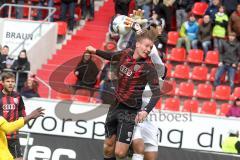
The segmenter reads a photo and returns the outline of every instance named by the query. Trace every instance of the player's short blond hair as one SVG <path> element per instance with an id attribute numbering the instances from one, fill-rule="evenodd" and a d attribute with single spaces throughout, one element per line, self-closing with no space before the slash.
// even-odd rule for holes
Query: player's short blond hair
<path id="1" fill-rule="evenodd" d="M 137 42 L 138 42 L 144 39 L 148 39 L 152 41 L 153 43 L 157 37 L 158 33 L 157 35 L 157 29 L 151 26 L 150 25 L 149 29 L 142 30 L 144 31 L 140 34 L 138 36 L 137 34 L 136 41 Z"/>

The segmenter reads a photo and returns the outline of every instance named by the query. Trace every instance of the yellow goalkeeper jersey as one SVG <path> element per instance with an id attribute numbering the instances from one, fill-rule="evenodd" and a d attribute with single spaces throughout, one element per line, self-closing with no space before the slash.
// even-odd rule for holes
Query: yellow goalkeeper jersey
<path id="1" fill-rule="evenodd" d="M 7 140 L 6 138 L 6 134 L 9 133 L 13 132 L 19 129 L 24 126 L 24 120 L 23 118 L 19 118 L 19 119 L 13 122 L 9 122 L 4 119 L 4 118 L 0 116 L 0 160 L 13 160 L 13 158 L 8 148 Z"/>

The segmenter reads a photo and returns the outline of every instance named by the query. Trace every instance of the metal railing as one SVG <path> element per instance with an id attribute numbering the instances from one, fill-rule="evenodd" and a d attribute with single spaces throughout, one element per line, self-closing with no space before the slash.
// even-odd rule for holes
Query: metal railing
<path id="1" fill-rule="evenodd" d="M 19 75 L 20 73 L 24 73 L 31 74 L 31 72 L 29 71 L 19 71 L 11 69 L 5 69 L 2 71 L 8 72 L 12 72 L 16 73 L 16 83 L 15 90 L 17 90 Z M 52 90 L 51 86 L 43 80 L 37 76 L 34 77 L 41 83 L 48 88 L 48 99 L 52 98 L 51 97 L 51 94 Z"/>
<path id="2" fill-rule="evenodd" d="M 15 6 L 15 8 L 17 7 L 22 8 L 26 8 L 30 9 L 28 11 L 28 19 L 31 20 L 31 17 L 32 9 L 35 9 L 48 10 L 48 14 L 46 18 L 42 20 L 40 24 L 30 33 L 33 34 L 39 30 L 39 36 L 41 36 L 42 25 L 47 22 L 49 21 L 50 22 L 51 15 L 52 17 L 56 10 L 56 8 L 52 7 L 45 7 L 37 6 L 25 5 L 11 4 L 5 3 L 7 4 L 3 4 L 0 8 L 0 12 L 3 8 L 8 7 L 8 18 L 11 18 L 12 10 Z M 25 43 L 27 39 L 24 39 L 17 47 L 10 52 L 9 56 L 10 56 L 21 47 L 23 48 L 21 49 L 25 49 Z"/>

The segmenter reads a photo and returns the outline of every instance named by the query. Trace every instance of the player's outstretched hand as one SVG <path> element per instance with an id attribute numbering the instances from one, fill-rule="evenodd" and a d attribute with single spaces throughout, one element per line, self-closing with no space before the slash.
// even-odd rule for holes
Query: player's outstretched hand
<path id="1" fill-rule="evenodd" d="M 95 48 L 92 46 L 87 46 L 86 49 L 86 51 L 92 54 L 95 54 L 96 52 L 96 48 Z"/>
<path id="2" fill-rule="evenodd" d="M 137 112 L 139 113 L 137 114 L 135 119 L 135 123 L 142 123 L 144 121 L 148 114 L 146 111 L 139 111 L 141 112 Z"/>
<path id="3" fill-rule="evenodd" d="M 24 118 L 25 123 L 26 123 L 32 119 L 35 119 L 39 117 L 44 115 L 44 112 L 42 111 L 46 110 L 40 107 L 38 108 L 33 111 L 28 115 L 25 117 Z"/>
<path id="4" fill-rule="evenodd" d="M 30 113 L 29 116 L 31 119 L 35 119 L 39 117 L 44 115 L 44 112 L 42 111 L 46 110 L 40 107 Z"/>

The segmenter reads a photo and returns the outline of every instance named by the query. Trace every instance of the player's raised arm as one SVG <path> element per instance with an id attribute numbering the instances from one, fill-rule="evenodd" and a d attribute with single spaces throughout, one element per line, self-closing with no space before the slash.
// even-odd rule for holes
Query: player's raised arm
<path id="1" fill-rule="evenodd" d="M 21 128 L 32 119 L 38 118 L 38 117 L 43 115 L 44 113 L 43 114 L 44 109 L 40 108 L 37 109 L 32 112 L 27 116 L 25 117 L 21 117 L 17 120 L 12 122 L 8 122 L 4 117 L 0 117 L 0 129 L 6 133 L 11 133 L 20 129 Z"/>
<path id="2" fill-rule="evenodd" d="M 152 95 L 149 102 L 145 108 L 145 109 L 149 114 L 153 108 L 154 108 L 158 101 L 160 97 L 160 86 L 157 72 L 155 68 L 151 67 L 151 69 L 149 73 L 149 76 L 147 76 L 148 79 L 148 83 L 150 87 L 152 94 Z"/>
<path id="3" fill-rule="evenodd" d="M 87 46 L 89 47 L 86 47 L 86 51 L 87 51 L 92 54 L 95 54 L 107 60 L 112 61 L 110 60 L 115 61 L 119 61 L 121 56 L 121 51 L 115 52 L 108 52 L 100 50 L 98 50 L 95 48 L 91 46 Z"/>

